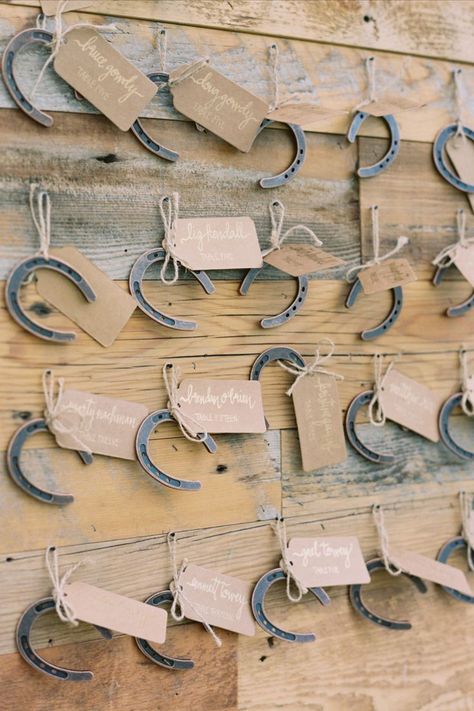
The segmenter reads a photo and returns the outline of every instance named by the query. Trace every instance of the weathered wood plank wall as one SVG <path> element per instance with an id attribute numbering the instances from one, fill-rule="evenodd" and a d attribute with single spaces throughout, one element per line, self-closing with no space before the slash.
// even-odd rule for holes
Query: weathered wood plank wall
<path id="1" fill-rule="evenodd" d="M 176 314 L 190 314 L 200 323 L 197 333 L 166 332 L 136 312 L 113 346 L 105 350 L 83 333 L 72 347 L 58 347 L 33 339 L 0 310 L 2 380 L 5 394 L 0 404 L 0 449 L 4 451 L 16 426 L 42 409 L 41 371 L 49 365 L 73 387 L 159 407 L 165 401 L 160 366 L 171 357 L 187 372 L 245 378 L 255 357 L 269 345 L 290 344 L 310 357 L 319 338 L 330 336 L 336 343 L 335 367 L 346 376 L 340 388 L 343 410 L 356 393 L 370 385 L 372 352 L 402 353 L 402 370 L 447 396 L 458 387 L 457 352 L 461 343 L 474 350 L 474 314 L 449 321 L 443 311 L 466 296 L 470 288 L 455 276 L 438 289 L 432 288 L 430 260 L 453 239 L 456 209 L 469 203 L 437 175 L 431 161 L 431 142 L 438 129 L 454 116 L 450 71 L 462 62 L 471 119 L 474 115 L 474 1 L 292 0 L 97 0 L 87 12 L 69 14 L 68 21 L 120 21 L 115 43 L 145 71 L 155 69 L 157 21 L 168 27 L 170 68 L 206 53 L 224 73 L 267 99 L 272 93 L 265 51 L 274 37 L 280 38 L 283 91 L 307 93 L 329 107 L 350 109 L 366 90 L 362 58 L 375 52 L 381 88 L 425 101 L 427 107 L 401 116 L 403 146 L 394 167 L 373 180 L 357 181 L 354 169 L 384 151 L 380 122 L 369 121 L 356 146 L 344 139 L 347 117 L 338 117 L 309 128 L 307 161 L 299 176 L 282 190 L 261 191 L 257 179 L 280 169 L 291 156 L 291 142 L 283 129 L 267 130 L 245 156 L 178 117 L 165 97 L 146 110 L 152 130 L 183 156 L 176 165 L 166 165 L 147 153 L 131 135 L 121 133 L 49 72 L 37 95 L 40 106 L 54 113 L 55 127 L 46 131 L 19 113 L 0 85 L 0 277 L 4 279 L 14 262 L 33 251 L 36 238 L 25 199 L 30 181 L 40 181 L 52 196 L 54 245 L 73 243 L 125 288 L 128 271 L 136 256 L 161 238 L 157 196 L 178 189 L 182 216 L 250 214 L 264 246 L 269 234 L 268 201 L 277 195 L 287 206 L 287 224 L 307 223 L 323 240 L 325 247 L 351 264 L 371 256 L 369 205 L 380 204 L 382 248 L 392 247 L 400 233 L 410 236 L 409 254 L 420 279 L 406 288 L 406 304 L 398 324 L 376 344 L 361 343 L 358 332 L 385 311 L 384 298 L 366 296 L 351 314 L 343 308 L 346 285 L 342 268 L 314 276 L 303 313 L 271 334 L 258 328 L 258 319 L 287 302 L 295 286 L 270 267 L 245 299 L 238 296 L 238 274 L 219 274 L 216 295 L 205 297 L 191 281 L 168 289 L 150 277 L 146 291 Z M 74 494 L 77 501 L 60 512 L 40 504 L 13 487 L 1 464 L 0 507 L 2 517 L 0 634 L 2 709 L 44 711 L 189 709 L 264 711 L 271 709 L 354 710 L 474 709 L 472 647 L 474 610 L 451 599 L 432 584 L 426 597 L 417 595 L 399 580 L 375 579 L 370 599 L 391 614 L 410 617 L 414 631 L 395 634 L 364 623 L 352 612 L 345 588 L 332 588 L 333 606 L 323 611 L 310 600 L 291 606 L 280 589 L 270 598 L 275 617 L 294 629 L 316 629 L 318 642 L 298 648 L 271 640 L 259 631 L 254 639 L 225 634 L 219 651 L 198 624 L 171 628 L 169 649 L 198 660 L 195 671 L 178 674 L 155 668 L 140 656 L 130 638 L 118 637 L 106 645 L 86 624 L 74 630 L 51 619 L 40 621 L 34 641 L 52 661 L 95 670 L 96 680 L 85 685 L 58 685 L 31 671 L 15 652 L 13 635 L 17 617 L 28 603 L 49 591 L 42 555 L 47 544 L 59 544 L 65 565 L 89 557 L 81 578 L 141 599 L 168 584 L 171 573 L 163 534 L 172 528 L 181 532 L 180 553 L 196 562 L 253 581 L 280 558 L 268 521 L 282 511 L 292 534 L 357 534 L 368 559 L 378 548 L 369 508 L 376 501 L 387 505 L 387 524 L 396 543 L 431 556 L 459 529 L 458 490 L 472 487 L 473 467 L 454 458 L 445 449 L 389 425 L 383 434 L 362 423 L 366 438 L 397 452 L 397 463 L 386 468 L 370 465 L 351 452 L 346 463 L 314 473 L 302 473 L 292 405 L 285 393 L 290 377 L 275 365 L 263 374 L 264 399 L 270 430 L 265 436 L 220 437 L 214 457 L 185 441 L 171 425 L 156 434 L 153 445 L 165 467 L 179 475 L 198 471 L 204 489 L 188 496 L 155 487 L 134 463 L 98 457 L 93 467 L 83 472 L 72 453 L 53 449 L 51 436 L 38 437 L 26 451 L 25 464 L 35 481 L 51 483 Z M 39 0 L 0 2 L 0 52 L 14 32 L 33 25 Z M 50 325 L 66 323 L 29 285 L 23 296 L 32 312 Z M 29 86 L 45 55 L 35 50 L 22 57 L 21 79 Z M 459 418 L 458 429 L 472 438 L 472 423 Z M 468 215 L 468 232 L 474 235 L 474 218 Z"/>

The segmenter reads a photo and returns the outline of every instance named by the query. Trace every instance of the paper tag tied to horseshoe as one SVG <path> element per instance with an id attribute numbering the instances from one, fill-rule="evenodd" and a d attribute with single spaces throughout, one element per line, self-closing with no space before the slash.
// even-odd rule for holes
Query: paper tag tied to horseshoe
<path id="1" fill-rule="evenodd" d="M 249 151 L 259 130 L 260 126 L 268 111 L 268 104 L 206 64 L 194 71 L 190 70 L 191 65 L 186 65 L 178 68 L 170 73 L 170 87 L 175 108 L 183 114 L 243 152 Z"/>
<path id="2" fill-rule="evenodd" d="M 474 243 L 471 243 L 465 246 L 463 245 L 458 245 L 453 259 L 454 264 L 468 282 L 474 287 Z"/>
<path id="3" fill-rule="evenodd" d="M 290 562 L 292 572 L 303 587 L 323 587 L 337 585 L 364 584 L 370 582 L 370 578 L 357 537 L 319 537 L 315 538 L 292 538 L 288 545 L 288 558 Z"/>
<path id="4" fill-rule="evenodd" d="M 186 618 L 198 621 L 205 620 L 207 624 L 229 630 L 238 633 L 251 636 L 255 634 L 255 626 L 250 604 L 252 589 L 251 585 L 237 578 L 222 574 L 209 569 L 188 563 L 179 578 L 178 584 L 182 587 L 183 596 L 180 598 L 182 610 Z"/>
<path id="5" fill-rule="evenodd" d="M 446 152 L 459 178 L 465 183 L 474 184 L 474 147 L 471 141 L 462 137 L 455 137 L 446 142 Z M 471 209 L 474 213 L 474 194 L 470 193 L 465 193 L 471 205 Z M 474 285 L 473 280 L 470 284 Z"/>
<path id="6" fill-rule="evenodd" d="M 381 261 L 380 263 L 361 270 L 358 274 L 364 293 L 368 295 L 391 289 L 417 280 L 416 275 L 407 259 L 403 258 Z"/>
<path id="7" fill-rule="evenodd" d="M 264 262 L 271 265 L 292 276 L 297 277 L 315 272 L 322 271 L 337 266 L 343 265 L 344 261 L 334 255 L 323 250 L 313 245 L 307 244 L 288 244 L 272 251 L 264 258 Z"/>
<path id="8" fill-rule="evenodd" d="M 422 579 L 431 581 L 443 586 L 449 587 L 471 597 L 473 594 L 465 574 L 459 569 L 452 566 L 413 552 L 394 549 L 390 547 L 389 556 L 391 563 L 409 574 L 417 576 Z"/>

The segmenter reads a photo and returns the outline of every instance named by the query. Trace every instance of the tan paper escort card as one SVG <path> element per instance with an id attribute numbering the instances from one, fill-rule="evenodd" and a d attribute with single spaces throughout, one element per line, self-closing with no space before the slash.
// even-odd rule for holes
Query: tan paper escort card
<path id="1" fill-rule="evenodd" d="M 119 128 L 124 131 L 128 130 L 157 92 L 158 87 L 130 62 L 93 28 L 83 27 L 72 30 L 64 36 L 57 55 L 54 60 L 54 69 L 63 79 L 115 124 Z"/>
<path id="2" fill-rule="evenodd" d="M 365 294 L 369 295 L 383 291 L 412 282 L 417 280 L 417 277 L 408 261 L 403 258 L 398 259 L 390 259 L 379 263 L 366 269 L 361 269 L 358 275 Z"/>
<path id="3" fill-rule="evenodd" d="M 202 425 L 204 431 L 211 434 L 220 433 L 266 433 L 266 426 L 263 408 L 261 385 L 258 381 L 235 380 L 185 379 L 179 384 L 178 395 L 178 404 L 183 415 L 191 418 Z"/>
<path id="4" fill-rule="evenodd" d="M 443 395 L 434 392 L 424 385 L 404 375 L 393 368 L 385 378 L 383 387 L 380 395 L 383 412 L 387 418 L 409 429 L 434 442 L 439 442 L 438 415 L 444 401 Z"/>
<path id="5" fill-rule="evenodd" d="M 472 596 L 473 592 L 470 587 L 465 574 L 459 569 L 452 566 L 413 552 L 394 550 L 391 547 L 389 553 L 390 560 L 394 565 L 411 574 L 419 577 L 456 590 L 466 595 Z"/>
<path id="6" fill-rule="evenodd" d="M 474 184 L 474 145 L 470 139 L 463 140 L 461 136 L 459 139 L 453 138 L 447 141 L 446 146 L 446 152 L 459 178 L 463 181 L 470 184 Z M 474 212 L 474 193 L 465 193 L 470 203 L 472 212 Z"/>
<path id="7" fill-rule="evenodd" d="M 292 571 L 302 586 L 307 587 L 359 584 L 364 584 L 370 582 L 370 576 L 363 557 L 357 537 L 319 537 L 317 538 L 293 538 L 289 541 L 288 548 L 289 559 L 292 564 Z"/>
<path id="8" fill-rule="evenodd" d="M 182 588 L 181 607 L 186 618 L 200 622 L 204 619 L 209 625 L 223 628 L 238 633 L 251 636 L 255 634 L 255 626 L 250 603 L 252 591 L 251 585 L 239 579 L 226 575 L 192 564 L 188 564 L 179 579 L 179 584 Z"/>
<path id="9" fill-rule="evenodd" d="M 303 468 L 304 471 L 313 471 L 345 461 L 347 455 L 341 410 L 336 378 L 325 374 L 315 373 L 301 378 L 296 384 L 293 390 L 292 395 L 297 424 Z"/>
<path id="10" fill-rule="evenodd" d="M 136 459 L 135 443 L 136 433 L 142 421 L 149 413 L 148 408 L 143 405 L 119 399 L 104 397 L 82 391 L 70 390 L 65 390 L 62 397 L 60 421 L 66 428 L 70 428 L 74 435 L 94 453 L 131 460 Z M 78 441 L 68 433 L 57 433 L 56 438 L 58 446 L 78 450 Z"/>
<path id="11" fill-rule="evenodd" d="M 474 287 L 474 243 L 471 243 L 466 246 L 458 245 L 453 262 L 457 268 L 468 282 Z"/>
<path id="12" fill-rule="evenodd" d="M 79 326 L 102 345 L 106 347 L 112 344 L 126 324 L 137 306 L 136 301 L 125 290 L 121 288 L 81 253 L 73 247 L 69 246 L 50 250 L 51 254 L 64 260 L 79 271 L 90 284 L 96 295 L 96 301 L 91 303 L 86 301 L 75 285 L 71 283 L 61 275 L 50 270 L 37 270 L 37 288 L 40 295 Z"/>
<path id="13" fill-rule="evenodd" d="M 80 581 L 75 581 L 65 586 L 65 593 L 77 619 L 92 624 L 101 626 L 114 631 L 160 644 L 164 643 L 166 638 L 167 612 L 163 609 L 120 595 L 102 589 Z"/>
<path id="14" fill-rule="evenodd" d="M 40 3 L 42 11 L 45 15 L 50 16 L 55 15 L 63 0 L 40 0 Z M 68 0 L 62 11 L 62 14 L 72 11 L 76 11 L 87 7 L 93 4 L 92 0 Z"/>
<path id="15" fill-rule="evenodd" d="M 238 268 L 257 268 L 262 266 L 262 257 L 255 225 L 249 216 L 240 217 L 177 219 L 174 234 L 174 250 L 176 257 L 193 270 L 227 269 Z"/>
<path id="16" fill-rule="evenodd" d="M 189 70 L 190 65 L 185 65 L 170 73 L 170 87 L 175 108 L 183 114 L 206 128 L 241 151 L 249 152 L 260 126 L 268 111 L 268 104 L 207 65 L 190 72 L 185 78 L 181 79 Z"/>
<path id="17" fill-rule="evenodd" d="M 292 276 L 296 277 L 327 269 L 344 264 L 343 260 L 321 249 L 310 244 L 288 244 L 272 251 L 264 258 L 264 262 L 269 264 Z"/>
<path id="18" fill-rule="evenodd" d="M 409 110 L 419 109 L 423 107 L 423 103 L 414 101 L 410 99 L 401 96 L 396 98 L 392 101 L 388 100 L 373 101 L 366 105 L 361 107 L 361 111 L 368 113 L 376 117 L 380 117 L 384 115 L 393 114 Z"/>

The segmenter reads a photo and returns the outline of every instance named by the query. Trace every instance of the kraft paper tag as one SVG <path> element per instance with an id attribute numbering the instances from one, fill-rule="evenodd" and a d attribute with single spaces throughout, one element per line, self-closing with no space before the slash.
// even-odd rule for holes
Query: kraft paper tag
<path id="1" fill-rule="evenodd" d="M 143 638 L 151 642 L 162 644 L 166 638 L 167 612 L 163 609 L 114 593 L 102 589 L 80 581 L 76 581 L 65 586 L 65 593 L 77 619 L 134 637 Z"/>
<path id="2" fill-rule="evenodd" d="M 417 277 L 408 261 L 403 258 L 398 259 L 392 259 L 381 262 L 378 264 L 361 270 L 358 274 L 361 283 L 365 294 L 373 294 L 412 282 L 416 281 Z"/>
<path id="3" fill-rule="evenodd" d="M 132 460 L 136 459 L 135 443 L 136 433 L 142 421 L 149 413 L 148 408 L 143 405 L 119 399 L 104 397 L 81 391 L 67 390 L 63 393 L 61 404 L 60 422 L 76 436 L 72 436 L 68 432 L 55 434 L 59 447 L 78 450 L 78 438 L 82 444 L 88 446 L 92 453 Z"/>
<path id="4" fill-rule="evenodd" d="M 300 126 L 309 125 L 332 118 L 339 115 L 343 115 L 349 113 L 345 110 L 337 110 L 326 108 L 309 103 L 300 103 L 286 104 L 275 109 L 267 114 L 266 118 L 283 123 L 291 124 L 296 124 Z"/>
<path id="5" fill-rule="evenodd" d="M 387 418 L 401 425 L 434 442 L 439 442 L 438 415 L 443 403 L 443 395 L 437 394 L 424 385 L 404 375 L 393 368 L 385 378 L 383 387 L 380 395 L 383 412 Z"/>
<path id="6" fill-rule="evenodd" d="M 459 244 L 456 250 L 455 256 L 453 261 L 457 268 L 468 282 L 474 287 L 474 243 L 471 243 L 466 246 L 460 245 Z"/>
<path id="7" fill-rule="evenodd" d="M 43 269 L 37 272 L 37 288 L 40 295 L 79 326 L 100 344 L 106 347 L 111 345 L 125 326 L 137 305 L 132 296 L 120 287 L 81 253 L 72 246 L 50 249 L 51 254 L 65 261 L 80 272 L 90 284 L 96 295 L 96 301 L 88 303 L 75 285 L 56 272 Z"/>
<path id="8" fill-rule="evenodd" d="M 320 537 L 316 538 L 292 538 L 288 545 L 288 555 L 292 565 L 292 571 L 302 586 L 307 587 L 359 584 L 364 584 L 370 582 L 370 576 L 365 563 L 357 537 Z"/>
<path id="9" fill-rule="evenodd" d="M 472 596 L 473 594 L 466 577 L 462 571 L 450 565 L 442 563 L 422 555 L 407 551 L 392 550 L 391 547 L 389 553 L 390 560 L 393 564 L 406 572 L 419 577 L 456 590 L 466 595 Z"/>
<path id="10" fill-rule="evenodd" d="M 474 147 L 471 140 L 460 137 L 448 140 L 446 144 L 446 152 L 459 178 L 463 181 L 469 184 L 474 184 Z M 470 203 L 472 211 L 474 212 L 474 194 L 470 193 L 465 193 Z"/>
<path id="11" fill-rule="evenodd" d="M 327 269 L 344 264 L 343 260 L 321 249 L 310 244 L 288 244 L 272 251 L 264 258 L 264 262 L 269 264 L 292 276 L 296 277 Z"/>
<path id="12" fill-rule="evenodd" d="M 404 97 L 398 97 L 392 101 L 388 100 L 374 101 L 367 105 L 361 107 L 360 111 L 366 112 L 375 117 L 379 117 L 390 114 L 394 114 L 405 111 L 422 108 L 424 104 Z"/>
<path id="13" fill-rule="evenodd" d="M 178 395 L 178 404 L 183 414 L 202 424 L 203 431 L 210 433 L 266 433 L 266 426 L 263 407 L 261 385 L 258 381 L 234 380 L 185 379 L 179 384 Z"/>
<path id="14" fill-rule="evenodd" d="M 63 7 L 62 14 L 72 11 L 76 11 L 88 7 L 94 3 L 90 0 L 68 0 L 67 4 Z M 62 0 L 40 0 L 40 3 L 42 11 L 45 15 L 50 16 L 55 15 Z"/>
<path id="15" fill-rule="evenodd" d="M 268 104 L 230 80 L 206 64 L 183 79 L 179 80 L 191 65 L 185 65 L 170 73 L 170 88 L 175 108 L 183 114 L 243 152 L 248 152 L 268 111 Z M 179 81 L 173 85 L 174 80 Z"/>
<path id="16" fill-rule="evenodd" d="M 316 470 L 345 461 L 347 455 L 340 403 L 336 378 L 330 375 L 316 373 L 301 378 L 296 384 L 292 393 L 293 401 L 297 424 L 302 459 L 303 471 L 309 471 Z"/>
<path id="17" fill-rule="evenodd" d="M 188 564 L 180 576 L 179 583 L 184 596 L 180 599 L 182 610 L 186 618 L 202 622 L 238 633 L 251 636 L 255 634 L 255 626 L 250 603 L 252 591 L 251 585 L 237 578 L 226 575 L 192 564 Z"/>
<path id="18" fill-rule="evenodd" d="M 178 259 L 191 269 L 196 270 L 229 269 L 236 268 L 257 268 L 262 266 L 262 257 L 255 225 L 249 216 L 240 217 L 177 219 L 174 234 L 174 251 Z"/>
<path id="19" fill-rule="evenodd" d="M 158 87 L 130 62 L 94 29 L 82 27 L 72 30 L 64 37 L 54 61 L 54 69 L 61 77 L 118 127 L 124 131 L 128 130 L 157 92 Z"/>

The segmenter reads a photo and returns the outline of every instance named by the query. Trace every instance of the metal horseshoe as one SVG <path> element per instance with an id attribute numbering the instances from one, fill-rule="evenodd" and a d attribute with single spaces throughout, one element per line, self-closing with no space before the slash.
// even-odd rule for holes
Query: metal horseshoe
<path id="1" fill-rule="evenodd" d="M 437 560 L 442 563 L 448 563 L 448 560 L 454 551 L 466 548 L 466 554 L 470 555 L 472 564 L 474 565 L 474 556 L 472 550 L 469 553 L 469 548 L 465 539 L 461 536 L 449 540 L 443 545 L 438 554 Z M 474 604 L 474 596 L 470 596 L 461 592 L 445 586 L 441 586 L 443 590 L 457 600 L 471 604 Z"/>
<path id="2" fill-rule="evenodd" d="M 302 643 L 315 641 L 316 637 L 313 633 L 302 633 L 302 634 L 286 631 L 274 625 L 265 613 L 265 597 L 268 591 L 273 584 L 281 580 L 286 580 L 286 574 L 282 568 L 276 568 L 264 574 L 257 583 L 253 591 L 251 601 L 252 609 L 255 619 L 261 628 L 272 636 L 280 639 L 284 641 Z M 330 602 L 330 598 L 324 590 L 325 589 L 319 587 L 309 588 L 309 590 L 319 601 L 322 605 L 327 606 Z"/>
<path id="3" fill-rule="evenodd" d="M 297 278 L 298 287 L 296 297 L 287 309 L 277 315 L 264 317 L 260 322 L 261 328 L 269 328 L 278 327 L 296 315 L 296 314 L 302 307 L 306 299 L 308 292 L 309 281 L 307 275 L 303 275 L 295 278 Z M 249 288 L 260 273 L 264 267 L 249 269 L 240 286 L 239 290 L 241 295 L 247 295 Z"/>
<path id="4" fill-rule="evenodd" d="M 138 648 L 149 660 L 158 665 L 168 669 L 177 670 L 184 670 L 194 668 L 194 663 L 191 659 L 185 658 L 175 658 L 161 654 L 152 647 L 147 640 L 139 638 L 135 638 Z M 173 602 L 173 594 L 169 589 L 152 595 L 145 600 L 145 603 L 156 607 Z"/>
<path id="5" fill-rule="evenodd" d="M 38 432 L 48 432 L 50 431 L 44 419 L 40 418 L 28 421 L 17 430 L 10 441 L 6 455 L 7 471 L 14 482 L 24 491 L 31 496 L 42 502 L 57 505 L 64 505 L 71 502 L 75 499 L 72 495 L 55 493 L 44 490 L 30 482 L 23 472 L 20 463 L 21 455 L 24 444 L 28 438 Z M 81 451 L 77 451 L 84 464 L 91 464 L 93 460 L 93 456 L 87 452 Z"/>
<path id="6" fill-rule="evenodd" d="M 345 423 L 345 427 L 346 435 L 351 445 L 357 452 L 370 461 L 379 464 L 387 464 L 392 463 L 396 458 L 392 455 L 379 453 L 369 448 L 362 442 L 357 434 L 355 425 L 358 412 L 363 407 L 368 406 L 375 393 L 371 390 L 360 393 L 352 400 L 346 412 Z"/>
<path id="7" fill-rule="evenodd" d="M 306 155 L 306 138 L 303 130 L 298 124 L 286 124 L 292 133 L 296 144 L 296 154 L 294 159 L 287 169 L 272 177 L 263 178 L 258 182 L 262 188 L 275 188 L 283 185 L 293 179 L 302 167 L 304 163 Z M 262 130 L 271 125 L 274 121 L 270 119 L 264 119 L 261 124 L 257 133 L 257 137 Z"/>
<path id="8" fill-rule="evenodd" d="M 449 417 L 454 409 L 462 404 L 463 394 L 460 392 L 453 395 L 446 400 L 441 409 L 439 415 L 439 430 L 441 439 L 447 448 L 459 457 L 466 460 L 474 460 L 474 452 L 466 449 L 454 441 L 449 431 Z"/>
<path id="9" fill-rule="evenodd" d="M 30 333 L 45 340 L 58 343 L 68 343 L 75 340 L 77 334 L 68 331 L 48 329 L 36 323 L 27 316 L 20 303 L 19 296 L 19 290 L 26 279 L 37 269 L 44 268 L 52 270 L 64 276 L 77 287 L 88 302 L 96 301 L 95 293 L 87 281 L 79 272 L 66 262 L 56 257 L 47 257 L 38 255 L 26 259 L 17 264 L 9 275 L 6 283 L 5 292 L 6 305 L 10 314 L 17 323 Z"/>
<path id="10" fill-rule="evenodd" d="M 350 600 L 353 606 L 358 613 L 366 619 L 378 625 L 397 630 L 406 630 L 411 629 L 412 625 L 409 621 L 401 620 L 393 620 L 389 618 L 383 617 L 369 610 L 362 600 L 361 594 L 362 584 L 354 584 L 349 587 Z M 427 586 L 421 578 L 404 572 L 401 573 L 412 582 L 421 593 L 427 593 Z M 366 563 L 369 573 L 377 571 L 385 570 L 385 565 L 383 559 L 377 558 Z"/>
<path id="11" fill-rule="evenodd" d="M 162 248 L 158 248 L 147 251 L 137 259 L 132 268 L 129 279 L 129 285 L 130 291 L 136 300 L 139 307 L 145 314 L 158 323 L 169 328 L 181 330 L 195 330 L 199 325 L 194 321 L 189 321 L 172 317 L 157 309 L 152 305 L 144 295 L 142 289 L 142 281 L 145 273 L 150 266 L 158 262 L 164 261 L 167 252 Z M 215 287 L 205 271 L 194 271 L 190 270 L 190 272 L 197 280 L 207 294 L 211 294 L 215 291 Z"/>
<path id="12" fill-rule="evenodd" d="M 447 167 L 444 154 L 446 145 L 449 139 L 457 133 L 458 129 L 457 123 L 449 125 L 441 130 L 437 136 L 433 145 L 433 157 L 435 165 L 437 169 L 444 179 L 457 189 L 467 193 L 474 193 L 474 185 L 461 180 L 457 175 Z M 474 130 L 462 125 L 462 130 L 465 136 L 471 140 L 474 140 Z"/>
<path id="13" fill-rule="evenodd" d="M 16 642 L 19 653 L 25 660 L 29 664 L 37 670 L 53 678 L 64 681 L 78 681 L 89 680 L 93 678 L 93 673 L 89 671 L 76 671 L 61 667 L 55 665 L 46 661 L 34 651 L 30 643 L 30 635 L 31 629 L 35 621 L 46 613 L 55 610 L 56 606 L 56 601 L 51 597 L 47 597 L 39 600 L 27 608 L 20 618 L 16 630 Z M 111 632 L 104 628 L 94 625 L 103 637 L 109 641 L 112 637 Z"/>
<path id="14" fill-rule="evenodd" d="M 144 128 L 139 118 L 135 120 L 130 129 L 135 136 L 149 151 L 163 159 L 174 162 L 178 160 L 179 157 L 178 153 L 167 148 L 156 142 L 147 132 Z M 147 75 L 150 80 L 157 85 L 167 83 L 169 79 L 169 74 L 164 72 L 155 72 Z"/>
<path id="15" fill-rule="evenodd" d="M 471 296 L 463 302 L 447 309 L 446 314 L 449 317 L 453 317 L 462 316 L 474 307 L 474 290 Z M 441 264 L 436 269 L 433 278 L 433 284 L 437 287 L 441 282 L 450 264 L 445 265 Z"/>
<path id="16" fill-rule="evenodd" d="M 361 332 L 360 337 L 364 340 L 372 340 L 387 332 L 394 324 L 400 315 L 403 304 L 403 294 L 402 287 L 398 286 L 391 289 L 393 301 L 392 308 L 384 320 L 377 326 L 365 330 Z M 345 307 L 349 309 L 353 306 L 359 295 L 362 291 L 362 285 L 358 276 L 353 283 L 345 302 Z"/>
<path id="17" fill-rule="evenodd" d="M 201 487 L 201 482 L 194 480 L 184 480 L 173 477 L 167 474 L 153 463 L 148 453 L 148 444 L 151 434 L 155 431 L 157 427 L 165 422 L 174 422 L 175 420 L 169 409 L 163 409 L 153 412 L 144 419 L 139 428 L 136 437 L 136 449 L 138 461 L 146 473 L 160 483 L 172 489 L 187 490 L 199 490 Z M 214 453 L 218 450 L 214 440 L 208 433 L 201 441 L 202 443 L 210 453 Z"/>
<path id="18" fill-rule="evenodd" d="M 385 155 L 377 162 L 370 166 L 358 168 L 357 175 L 362 178 L 366 178 L 373 177 L 389 167 L 395 160 L 399 152 L 400 144 L 400 133 L 398 124 L 395 118 L 392 114 L 388 114 L 381 117 L 386 123 L 390 132 L 390 145 Z M 348 142 L 354 143 L 361 126 L 364 122 L 371 114 L 366 112 L 358 111 L 354 116 L 347 135 Z"/>
<path id="19" fill-rule="evenodd" d="M 292 362 L 304 368 L 305 362 L 302 356 L 294 349 L 287 347 L 273 347 L 261 353 L 253 363 L 250 374 L 250 380 L 258 381 L 264 367 L 271 363 L 279 360 Z"/>

